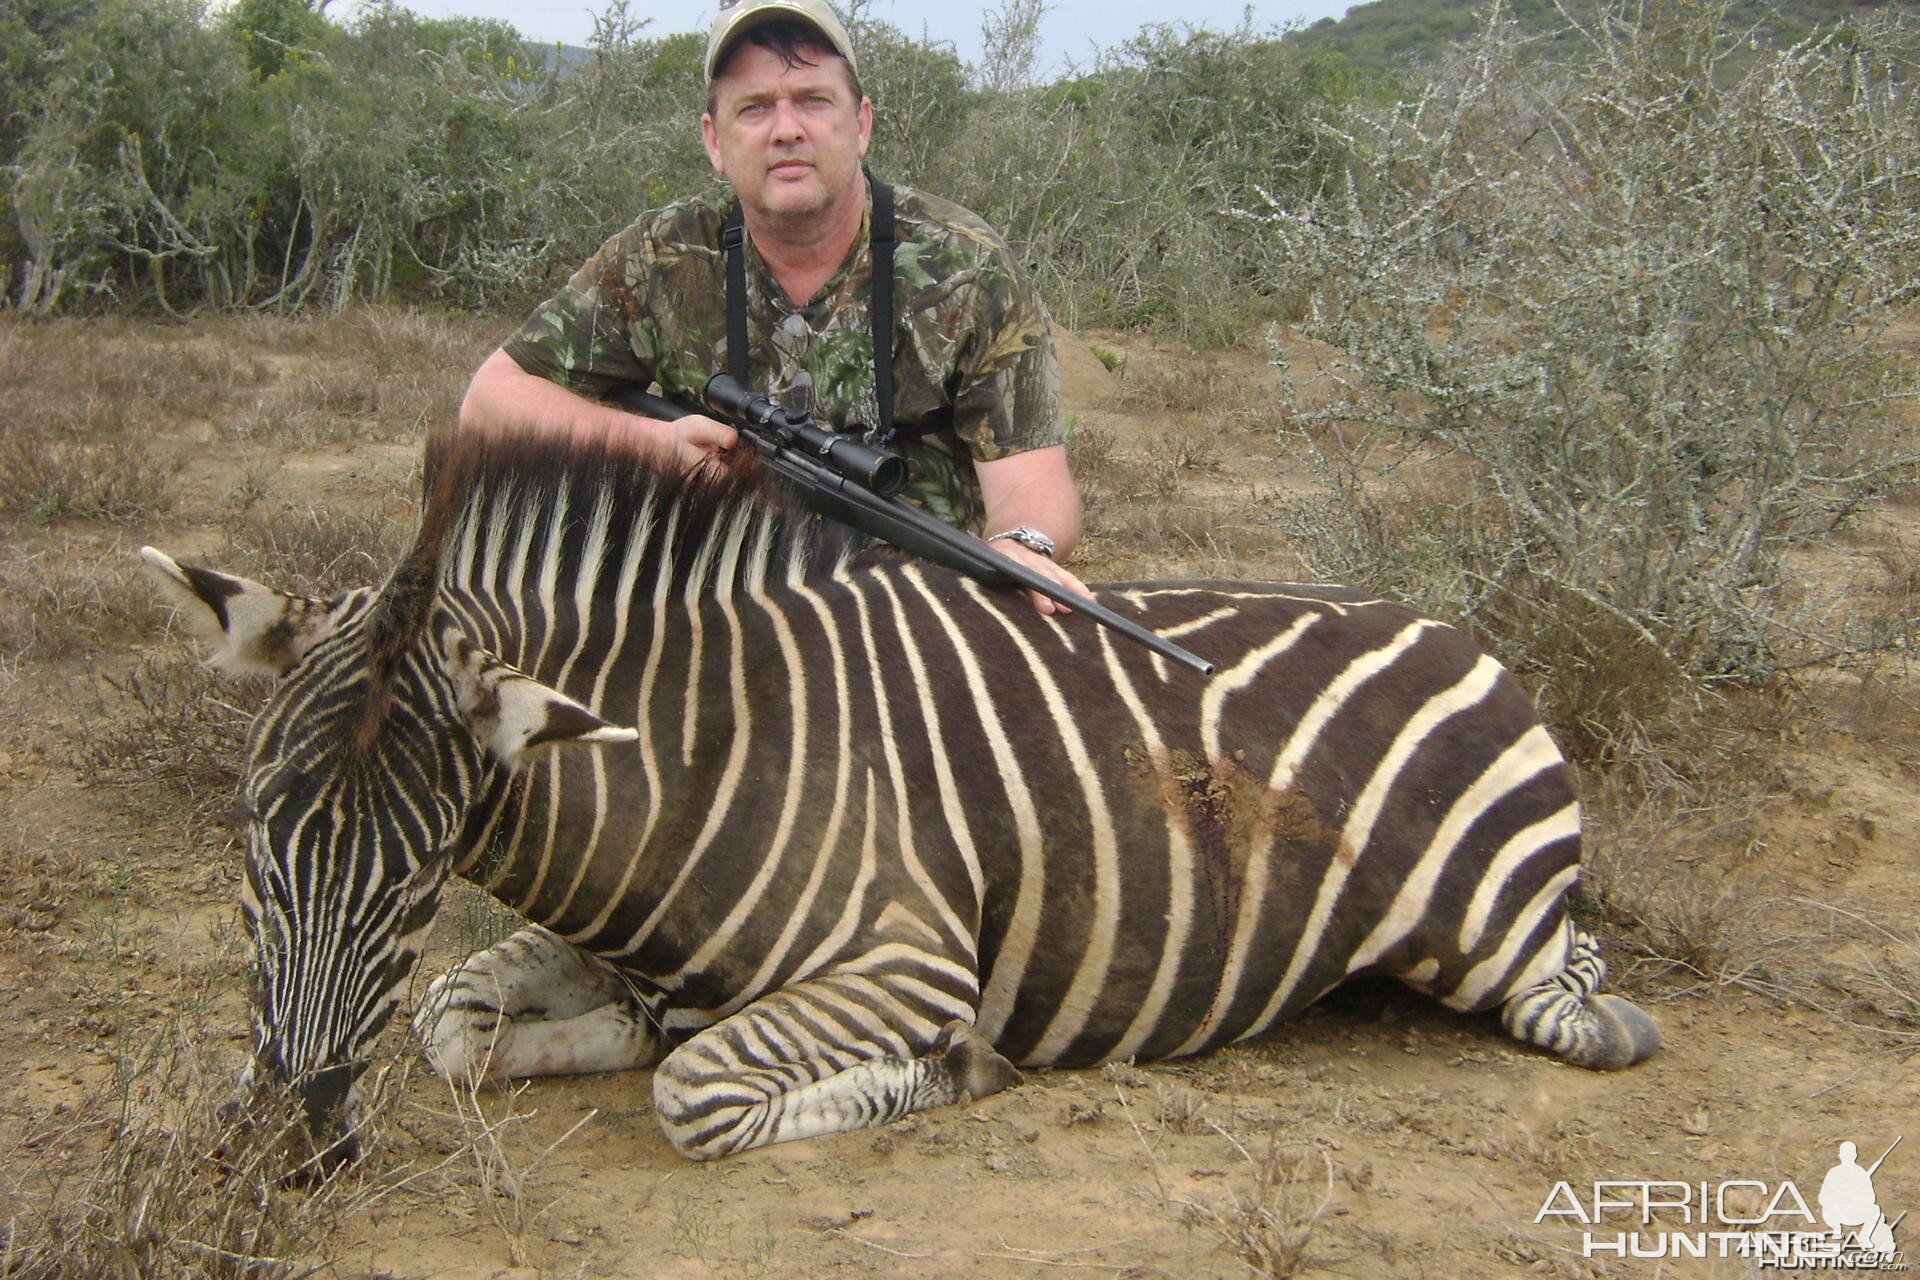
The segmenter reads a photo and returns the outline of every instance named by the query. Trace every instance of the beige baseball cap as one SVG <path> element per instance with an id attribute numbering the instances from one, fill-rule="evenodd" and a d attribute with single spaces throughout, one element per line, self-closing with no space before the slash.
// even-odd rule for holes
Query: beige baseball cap
<path id="1" fill-rule="evenodd" d="M 816 28 L 831 48 L 842 56 L 857 75 L 857 65 L 850 38 L 843 24 L 826 0 L 723 0 L 710 30 L 705 61 L 705 79 L 711 84 L 722 53 L 739 38 L 755 27 L 782 18 L 795 19 Z"/>

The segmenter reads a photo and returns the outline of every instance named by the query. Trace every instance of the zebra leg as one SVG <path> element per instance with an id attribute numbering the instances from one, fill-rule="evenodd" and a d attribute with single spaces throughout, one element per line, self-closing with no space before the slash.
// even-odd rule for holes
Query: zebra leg
<path id="1" fill-rule="evenodd" d="M 430 983 L 411 1024 L 430 1065 L 442 1076 L 475 1084 L 482 1080 L 613 1071 L 649 1065 L 658 1058 L 662 1043 L 646 1010 L 615 969 L 539 926 L 532 926 L 471 957 Z"/>
<path id="2" fill-rule="evenodd" d="M 654 1074 L 654 1106 L 670 1141 L 683 1156 L 702 1161 L 757 1147 L 888 1123 L 916 1111 L 985 1097 L 1020 1082 L 1020 1073 L 961 1019 L 940 1023 L 924 1019 L 925 1004 L 904 994 L 913 984 L 870 974 L 816 979 L 772 994 L 705 1030 L 669 1054 Z"/>
<path id="3" fill-rule="evenodd" d="M 1576 1065 L 1596 1070 L 1622 1070 L 1652 1055 L 1660 1046 L 1661 1034 L 1657 1023 L 1635 1004 L 1620 997 L 1596 993 L 1607 972 L 1593 937 L 1574 929 L 1568 966 L 1554 977 L 1521 991 L 1504 1003 L 1501 1016 L 1504 1027 L 1515 1038 L 1551 1050 Z"/>

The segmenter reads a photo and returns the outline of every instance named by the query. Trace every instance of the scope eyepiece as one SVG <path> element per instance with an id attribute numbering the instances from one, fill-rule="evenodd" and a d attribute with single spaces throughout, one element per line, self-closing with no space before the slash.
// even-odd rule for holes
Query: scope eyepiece
<path id="1" fill-rule="evenodd" d="M 835 435 L 810 424 L 799 432 L 804 447 L 815 446 L 814 434 L 823 438 L 817 442 L 817 452 L 836 472 L 853 480 L 882 497 L 893 497 L 903 490 L 908 478 L 908 465 L 900 456 L 878 449 L 852 438 Z"/>
<path id="2" fill-rule="evenodd" d="M 785 408 L 768 397 L 755 393 L 725 373 L 713 374 L 704 388 L 703 397 L 710 408 L 751 428 L 769 428 L 781 434 L 780 442 L 816 459 L 842 477 L 853 481 L 882 497 L 894 497 L 906 486 L 909 466 L 902 457 L 821 427 L 810 416 Z"/>

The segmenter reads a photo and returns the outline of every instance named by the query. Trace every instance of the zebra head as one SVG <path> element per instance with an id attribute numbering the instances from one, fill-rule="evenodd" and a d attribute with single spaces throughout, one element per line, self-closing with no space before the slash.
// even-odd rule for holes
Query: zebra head
<path id="1" fill-rule="evenodd" d="M 253 727 L 238 796 L 247 836 L 243 905 L 255 953 L 253 1053 L 240 1085 L 245 1096 L 267 1078 L 292 1086 L 324 1166 L 354 1157 L 359 1104 L 355 1091 L 372 1042 L 388 1021 L 427 934 L 457 841 L 475 799 L 544 744 L 631 740 L 635 731 L 612 726 L 564 695 L 518 672 L 467 639 L 436 604 L 432 569 L 405 562 L 385 586 L 325 600 L 298 596 L 201 567 L 185 567 L 155 549 L 141 549 L 150 574 L 190 629 L 213 642 L 216 667 L 278 676 L 280 682 Z"/>

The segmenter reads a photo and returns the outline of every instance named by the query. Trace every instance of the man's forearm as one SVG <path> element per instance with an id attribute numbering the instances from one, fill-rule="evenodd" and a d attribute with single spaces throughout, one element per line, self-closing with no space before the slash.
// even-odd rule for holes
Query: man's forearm
<path id="1" fill-rule="evenodd" d="M 1064 446 L 1055 446 L 976 465 L 984 507 L 983 534 L 989 536 L 1023 525 L 1039 530 L 1055 543 L 1055 558 L 1064 559 L 1078 544 L 1082 535 L 1081 503 L 1069 470 Z"/>
<path id="2" fill-rule="evenodd" d="M 459 410 L 459 426 L 462 431 L 529 431 L 562 440 L 604 440 L 613 448 L 651 456 L 656 462 L 693 465 L 714 451 L 729 448 L 734 441 L 733 429 L 705 418 L 691 418 L 669 423 L 635 415 L 582 396 L 521 368 L 504 350 L 496 350 L 476 371 Z"/>
<path id="3" fill-rule="evenodd" d="M 476 371 L 460 407 L 459 424 L 463 431 L 529 430 L 563 436 L 610 433 L 630 429 L 641 420 L 620 410 L 595 402 L 522 369 L 504 350 L 496 350 Z"/>

